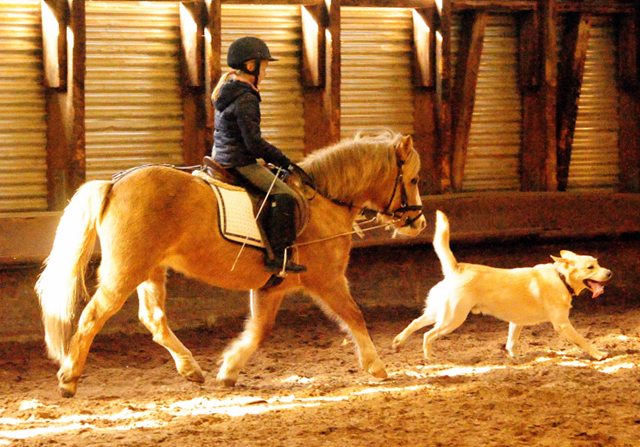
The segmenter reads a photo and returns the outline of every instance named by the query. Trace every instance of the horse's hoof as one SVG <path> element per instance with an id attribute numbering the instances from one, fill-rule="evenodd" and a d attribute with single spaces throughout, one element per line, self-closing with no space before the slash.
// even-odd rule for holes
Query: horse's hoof
<path id="1" fill-rule="evenodd" d="M 388 375 L 385 368 L 382 368 L 382 369 L 370 372 L 374 377 L 380 379 L 384 379 L 388 378 Z"/>
<path id="2" fill-rule="evenodd" d="M 222 378 L 218 377 L 216 380 L 218 384 L 222 385 L 222 386 L 230 388 L 230 387 L 234 387 L 236 383 L 236 379 L 228 378 Z"/>
<path id="3" fill-rule="evenodd" d="M 194 371 L 184 376 L 189 381 L 199 383 L 203 383 L 205 382 L 205 378 L 202 372 L 203 371 Z"/>
<path id="4" fill-rule="evenodd" d="M 379 359 L 373 363 L 367 370 L 370 374 L 376 378 L 383 379 L 387 379 L 388 375 L 385 368 L 383 363 Z"/>
<path id="5" fill-rule="evenodd" d="M 77 383 L 74 383 L 71 382 L 67 383 L 60 383 L 59 386 L 59 392 L 62 398 L 69 398 L 74 397 L 77 391 Z"/>

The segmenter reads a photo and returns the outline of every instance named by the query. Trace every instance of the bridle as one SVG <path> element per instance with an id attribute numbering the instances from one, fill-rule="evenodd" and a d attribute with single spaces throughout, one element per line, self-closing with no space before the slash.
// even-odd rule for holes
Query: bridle
<path id="1" fill-rule="evenodd" d="M 403 178 L 403 172 L 404 160 L 400 159 L 396 154 L 397 173 L 393 190 L 387 206 L 386 206 L 384 211 L 379 213 L 383 215 L 402 220 L 404 215 L 410 212 L 419 211 L 419 213 L 414 217 L 405 217 L 401 227 L 406 227 L 411 225 L 423 216 L 423 207 L 420 205 L 408 205 L 408 197 Z M 401 203 L 400 207 L 392 211 L 391 210 L 392 205 L 399 187 L 400 187 Z"/>

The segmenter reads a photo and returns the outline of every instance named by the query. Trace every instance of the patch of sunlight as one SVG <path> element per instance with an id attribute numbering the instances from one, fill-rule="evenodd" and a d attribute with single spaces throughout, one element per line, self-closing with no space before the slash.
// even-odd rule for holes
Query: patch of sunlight
<path id="1" fill-rule="evenodd" d="M 36 400 L 26 400 L 21 402 L 19 407 L 19 411 L 24 411 L 33 409 L 41 407 L 44 407 L 44 405 L 38 401 Z"/>
<path id="2" fill-rule="evenodd" d="M 472 375 L 483 374 L 495 370 L 505 369 L 505 366 L 498 365 L 494 366 L 472 367 L 454 367 L 444 370 L 432 373 L 437 376 L 449 376 L 451 377 L 463 375 Z"/>
<path id="3" fill-rule="evenodd" d="M 408 371 L 404 373 L 404 375 L 420 379 L 425 379 L 430 376 L 427 375 L 429 374 L 423 373 L 421 373 L 413 371 Z"/>
<path id="4" fill-rule="evenodd" d="M 543 362 L 548 362 L 552 360 L 551 358 L 545 357 L 539 357 L 535 359 L 535 361 L 540 363 Z"/>
<path id="5" fill-rule="evenodd" d="M 573 360 L 571 361 L 567 361 L 559 362 L 558 365 L 561 366 L 567 366 L 580 367 L 584 367 L 588 366 L 586 363 L 579 360 Z"/>
<path id="6" fill-rule="evenodd" d="M 0 431 L 0 438 L 15 439 L 24 439 L 33 438 L 39 436 L 49 435 L 67 432 L 81 429 L 85 430 L 89 429 L 97 431 L 127 431 L 139 428 L 158 428 L 167 424 L 161 421 L 149 421 L 145 420 L 114 427 L 110 427 L 107 429 L 83 422 L 76 423 L 58 426 L 53 426 L 49 425 L 42 427 L 23 429 L 8 431 Z M 109 419 L 107 417 L 102 419 Z"/>
<path id="7" fill-rule="evenodd" d="M 607 366 L 600 366 L 596 368 L 601 372 L 605 373 L 610 374 L 614 373 L 622 369 L 629 369 L 636 368 L 639 366 L 633 363 L 622 363 L 622 364 Z"/>
<path id="8" fill-rule="evenodd" d="M 291 376 L 281 380 L 281 383 L 293 383 L 306 384 L 314 382 L 315 380 L 314 378 L 310 378 L 302 377 L 296 375 L 292 375 L 294 376 Z"/>

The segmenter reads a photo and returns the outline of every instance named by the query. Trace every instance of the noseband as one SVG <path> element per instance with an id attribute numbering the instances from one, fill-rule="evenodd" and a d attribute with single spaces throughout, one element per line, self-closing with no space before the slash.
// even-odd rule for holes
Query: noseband
<path id="1" fill-rule="evenodd" d="M 406 189 L 403 179 L 403 169 L 404 161 L 402 160 L 396 155 L 396 161 L 398 169 L 393 191 L 384 212 L 380 213 L 384 215 L 399 219 L 402 219 L 405 214 L 414 211 L 420 211 L 415 217 L 405 217 L 402 227 L 406 227 L 411 225 L 420 218 L 424 214 L 422 213 L 423 207 L 420 205 L 409 205 Z M 401 201 L 401 206 L 393 211 L 390 210 L 399 187 L 400 187 Z"/>

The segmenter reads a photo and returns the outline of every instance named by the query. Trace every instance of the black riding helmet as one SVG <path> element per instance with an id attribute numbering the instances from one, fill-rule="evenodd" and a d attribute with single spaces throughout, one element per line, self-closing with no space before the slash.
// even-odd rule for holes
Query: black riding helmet
<path id="1" fill-rule="evenodd" d="M 253 72 L 248 73 L 255 77 L 255 84 L 256 88 L 262 60 L 275 61 L 278 60 L 272 57 L 268 47 L 264 41 L 259 38 L 250 36 L 237 38 L 229 47 L 227 55 L 227 63 L 231 68 L 243 70 L 248 72 L 245 64 L 251 60 L 256 60 L 256 66 Z"/>

